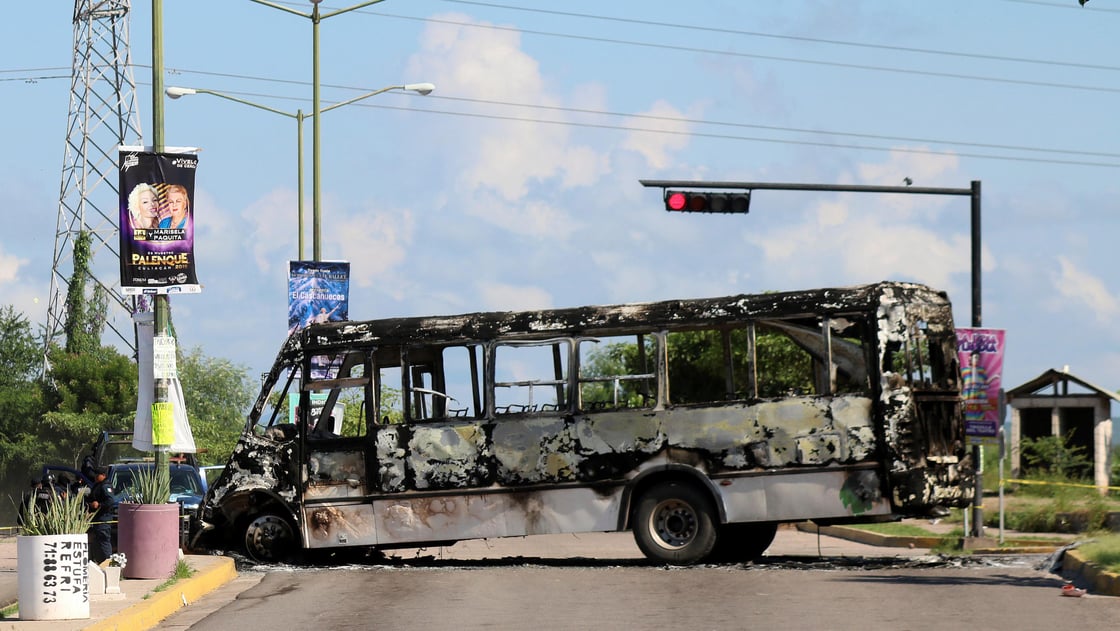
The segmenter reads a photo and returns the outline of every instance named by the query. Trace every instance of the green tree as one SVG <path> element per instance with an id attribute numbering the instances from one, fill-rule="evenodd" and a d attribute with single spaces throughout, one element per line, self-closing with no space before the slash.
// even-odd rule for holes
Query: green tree
<path id="1" fill-rule="evenodd" d="M 183 353 L 178 361 L 178 370 L 193 436 L 198 450 L 198 459 L 204 464 L 226 464 L 244 426 L 246 412 L 252 403 L 255 390 L 247 369 L 236 365 L 225 359 L 209 357 L 203 354 L 201 348 L 196 347 Z"/>
<path id="2" fill-rule="evenodd" d="M 1091 469 L 1091 464 L 1083 446 L 1072 445 L 1073 431 L 1064 436 L 1043 436 L 1036 438 L 1022 438 L 1021 443 L 1021 456 L 1029 468 L 1052 478 L 1075 479 L 1083 479 Z"/>
<path id="3" fill-rule="evenodd" d="M 69 281 L 66 300 L 66 319 L 64 327 L 66 338 L 66 352 L 75 354 L 92 353 L 101 347 L 101 336 L 104 328 L 108 301 L 107 294 L 103 287 L 94 283 L 92 291 L 87 291 L 88 283 L 95 280 L 90 271 L 90 260 L 92 256 L 90 249 L 91 235 L 86 231 L 80 231 L 75 240 L 73 254 L 73 271 Z"/>
<path id="4" fill-rule="evenodd" d="M 8 305 L 0 310 L 0 482 L 0 507 L 10 497 L 19 499 L 40 459 L 39 427 L 43 406 L 37 381 L 42 364 L 41 340 L 34 334 L 27 318 Z M 5 507 L 0 512 L 5 515 L 15 514 Z"/>
<path id="5" fill-rule="evenodd" d="M 51 370 L 42 384 L 42 398 L 47 411 L 43 416 L 40 435 L 43 445 L 43 455 L 48 461 L 77 463 L 102 430 L 131 429 L 135 411 L 138 376 L 136 365 L 112 347 L 100 347 L 94 351 L 78 354 L 55 351 L 51 355 Z"/>
<path id="6" fill-rule="evenodd" d="M 62 350 L 53 344 L 49 351 L 50 369 L 41 384 L 43 401 L 46 411 L 42 418 L 39 434 L 43 448 L 41 454 L 45 461 L 77 463 L 92 442 L 102 430 L 124 429 L 130 426 L 134 413 L 138 375 L 135 365 L 112 347 L 102 346 L 100 340 L 107 314 L 107 298 L 105 290 L 95 283 L 92 290 L 87 289 L 94 278 L 91 273 L 90 233 L 83 231 L 75 237 L 73 270 L 69 281 L 66 300 L 65 346 Z"/>

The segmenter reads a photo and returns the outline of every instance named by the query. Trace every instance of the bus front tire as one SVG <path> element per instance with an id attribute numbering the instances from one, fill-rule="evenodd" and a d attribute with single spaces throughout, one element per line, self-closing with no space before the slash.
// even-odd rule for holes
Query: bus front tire
<path id="1" fill-rule="evenodd" d="M 646 557 L 659 562 L 676 565 L 689 565 L 699 562 L 709 555 L 714 547 L 717 539 L 714 512 L 710 498 L 703 492 L 690 485 L 678 482 L 659 484 L 643 494 L 637 505 L 633 527 L 636 543 Z"/>
<path id="2" fill-rule="evenodd" d="M 267 513 L 258 515 L 250 519 L 245 528 L 243 541 L 245 550 L 249 557 L 255 561 L 261 563 L 280 562 L 289 557 L 295 547 L 296 541 L 294 530 L 289 520 L 275 514 Z"/>

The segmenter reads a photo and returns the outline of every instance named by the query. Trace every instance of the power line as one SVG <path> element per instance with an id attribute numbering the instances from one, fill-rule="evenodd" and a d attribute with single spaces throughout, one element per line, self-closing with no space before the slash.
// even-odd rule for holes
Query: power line
<path id="1" fill-rule="evenodd" d="M 926 143 L 945 146 L 1077 156 L 1120 159 L 1120 153 L 940 139 L 935 138 L 866 133 L 695 119 L 513 102 L 441 95 L 430 95 L 429 99 L 511 107 L 587 115 L 734 128 L 897 142 Z M 1115 167 L 1120 165 L 1103 162 L 986 154 L 871 146 L 830 142 L 740 136 L 707 132 L 684 132 L 572 121 L 559 121 L 490 114 L 414 108 L 391 107 L 374 104 L 355 104 L 359 106 L 406 110 L 444 115 L 581 127 L 690 136 L 704 138 L 882 151 L 894 151 L 991 159 L 1105 167 Z M 307 87 L 311 82 L 240 74 L 177 68 L 167 68 L 168 75 L 188 74 Z M 305 98 L 253 92 L 228 91 L 232 94 L 248 97 L 307 102 Z M 40 79 L 68 79 L 69 75 L 1 78 L 0 81 L 34 81 Z M 321 87 L 365 92 L 365 87 L 323 83 Z M 133 64 L 133 68 L 150 68 L 141 64 Z M 0 70 L 3 74 L 20 70 Z"/>
<path id="2" fill-rule="evenodd" d="M 354 106 L 387 110 L 418 112 L 437 115 L 598 129 L 725 140 L 885 152 L 963 157 L 1009 161 L 1114 168 L 1120 168 L 1120 163 L 978 153 L 890 146 L 886 147 L 845 143 L 746 136 L 696 131 L 681 131 L 612 124 L 551 120 L 519 116 L 408 107 L 371 103 L 355 103 Z M 538 108 L 582 113 L 697 124 L 754 127 L 779 131 L 795 131 L 788 129 L 730 123 L 715 123 L 676 118 L 594 111 L 571 108 L 541 106 Z M 1060 153 L 1065 154 L 1120 158 L 1120 154 L 1083 152 L 1002 145 L 985 145 L 977 143 L 961 143 L 983 148 Z M 292 101 L 307 101 L 303 98 L 238 91 L 229 91 L 223 93 L 248 98 L 269 98 Z M 883 140 L 906 140 L 887 136 L 836 133 L 807 130 L 795 130 L 804 133 L 844 135 Z M 453 97 L 440 97 L 445 100 L 490 103 L 520 107 L 539 107 L 531 105 L 523 105 Z M 952 144 L 942 141 L 931 141 L 941 144 Z M 324 101 L 329 105 L 335 101 Z"/>
<path id="3" fill-rule="evenodd" d="M 705 33 L 714 33 L 812 43 L 877 50 L 914 53 L 962 58 L 1057 66 L 1110 71 L 1120 71 L 1119 66 L 1018 57 L 891 45 L 769 33 L 726 28 L 663 22 L 633 18 L 624 18 L 601 15 L 516 6 L 473 0 L 441 0 L 442 2 L 477 6 L 525 12 L 640 25 L 651 26 Z M 1005 0 L 1013 2 L 1057 5 L 1028 0 Z"/>
<path id="4" fill-rule="evenodd" d="M 682 45 L 660 44 L 631 40 L 533 30 L 516 27 L 471 23 L 452 20 L 418 17 L 367 11 L 371 15 L 407 20 L 516 33 L 630 46 L 720 56 L 812 65 L 839 68 L 982 82 L 1109 93 L 1120 93 L 1120 88 L 1033 80 L 937 71 L 933 71 L 792 57 L 711 49 Z"/>

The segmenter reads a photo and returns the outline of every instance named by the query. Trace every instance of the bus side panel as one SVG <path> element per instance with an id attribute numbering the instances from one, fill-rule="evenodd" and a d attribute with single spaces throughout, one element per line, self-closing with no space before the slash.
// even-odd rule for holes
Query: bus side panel
<path id="1" fill-rule="evenodd" d="M 891 514 L 891 503 L 881 493 L 882 482 L 873 468 L 822 471 L 779 473 L 720 479 L 717 486 L 720 490 L 728 522 L 773 521 L 790 521 L 883 515 Z"/>
<path id="2" fill-rule="evenodd" d="M 536 492 L 487 493 L 394 498 L 374 501 L 371 508 L 379 545 L 502 537 L 616 530 L 621 503 L 622 489 L 607 493 L 586 488 L 565 488 Z"/>
<path id="3" fill-rule="evenodd" d="M 503 419 L 493 424 L 492 439 L 493 452 L 495 459 L 497 480 L 504 485 L 514 486 L 526 484 L 555 483 L 576 481 L 581 459 L 577 451 L 577 444 L 572 425 L 566 417 L 552 416 L 544 417 Z"/>
<path id="4" fill-rule="evenodd" d="M 710 473 L 761 468 L 770 469 L 796 465 L 811 466 L 833 463 L 852 464 L 865 461 L 875 453 L 876 441 L 871 418 L 871 399 L 859 396 L 802 397 L 751 404 L 730 404 L 719 407 L 691 408 L 674 408 L 663 413 L 661 424 L 668 446 L 702 453 Z"/>

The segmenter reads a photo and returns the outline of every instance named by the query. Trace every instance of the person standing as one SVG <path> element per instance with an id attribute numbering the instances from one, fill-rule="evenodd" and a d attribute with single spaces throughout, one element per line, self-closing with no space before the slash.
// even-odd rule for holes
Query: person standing
<path id="1" fill-rule="evenodd" d="M 103 467 L 96 467 L 94 471 L 94 483 L 91 490 L 87 496 L 87 503 L 94 516 L 89 532 L 89 538 L 90 560 L 98 564 L 108 559 L 113 553 L 113 549 L 111 537 L 111 522 L 115 512 L 116 500 L 112 489 L 107 480 L 107 470 Z"/>

